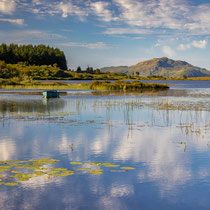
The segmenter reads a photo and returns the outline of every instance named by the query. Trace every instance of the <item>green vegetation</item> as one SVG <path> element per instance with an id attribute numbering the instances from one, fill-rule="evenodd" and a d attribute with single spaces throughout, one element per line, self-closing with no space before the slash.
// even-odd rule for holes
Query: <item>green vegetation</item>
<path id="1" fill-rule="evenodd" d="M 99 69 L 93 70 L 92 66 L 88 68 L 87 71 L 82 71 L 80 67 L 77 68 L 77 71 L 62 70 L 56 65 L 51 65 L 31 66 L 27 65 L 23 62 L 20 62 L 16 64 L 8 64 L 4 61 L 0 61 L 0 78 L 5 79 L 10 79 L 10 83 L 11 82 L 15 84 L 16 81 L 22 81 L 26 79 L 24 78 L 30 78 L 30 82 L 33 80 L 57 80 L 61 79 L 76 80 L 112 80 L 133 79 L 137 79 L 137 77 L 127 76 L 126 74 L 110 73 L 106 73 L 100 72 L 100 70 Z"/>
<path id="2" fill-rule="evenodd" d="M 13 160 L 9 161 L 0 161 L 0 167 L 6 169 L 8 170 L 6 170 L 0 171 L 0 173 L 4 173 L 5 174 L 0 174 L 1 179 L 0 180 L 0 186 L 4 185 L 7 186 L 18 186 L 20 181 L 21 182 L 25 182 L 36 177 L 43 177 L 43 176 L 49 179 L 56 177 L 65 177 L 73 175 L 75 175 L 75 171 L 80 174 L 85 172 L 90 174 L 93 175 L 99 175 L 103 174 L 103 169 L 99 168 L 102 167 L 120 167 L 120 165 L 115 165 L 111 163 L 86 163 L 92 166 L 89 168 L 78 168 L 73 171 L 74 170 L 69 170 L 66 168 L 57 168 L 53 165 L 59 162 L 59 160 L 53 159 L 42 159 L 38 160 L 34 159 L 31 159 L 27 161 L 17 161 Z M 125 172 L 132 169 L 136 169 L 135 168 L 129 167 L 121 167 L 119 171 L 118 169 L 117 171 L 121 172 Z M 84 163 L 78 162 L 71 162 L 69 163 L 73 166 L 71 167 L 77 167 L 77 165 L 80 165 Z M 22 172 L 13 169 L 19 168 Z M 110 170 L 110 172 L 114 172 L 116 171 Z M 123 169 L 129 169 L 127 170 L 120 170 Z"/>
<path id="3" fill-rule="evenodd" d="M 80 86 L 87 87 L 86 89 L 101 90 L 126 90 L 140 90 L 157 89 L 165 89 L 169 88 L 167 85 L 163 84 L 155 84 L 143 83 L 138 81 L 130 82 L 118 81 L 111 83 L 113 82 L 105 81 L 102 82 L 98 81 L 94 81 L 88 84 L 79 84 Z"/>
<path id="4" fill-rule="evenodd" d="M 67 65 L 65 56 L 63 51 L 61 51 L 57 48 L 52 48 L 48 46 L 42 45 L 21 45 L 19 46 L 16 44 L 5 45 L 4 43 L 0 45 L 0 60 L 4 61 L 7 63 L 13 64 L 17 64 L 19 62 L 23 62 L 27 65 L 34 65 L 38 66 L 45 65 L 55 65 L 62 69 L 66 70 L 67 69 Z"/>
<path id="5" fill-rule="evenodd" d="M 21 82 L 19 83 L 15 83 L 9 84 L 5 82 L 5 80 L 1 81 L 0 82 L 0 88 L 3 89 L 80 89 L 101 90 L 114 90 L 116 91 L 121 90 L 125 91 L 146 90 L 162 90 L 170 88 L 167 85 L 163 84 L 148 83 L 144 83 L 137 81 L 132 82 L 116 81 L 112 83 L 113 82 L 105 81 L 102 82 L 98 81 L 94 81 L 90 83 L 68 83 L 70 84 L 65 83 L 61 83 L 57 82 L 53 83 L 42 83 L 38 82 L 26 83 Z"/>

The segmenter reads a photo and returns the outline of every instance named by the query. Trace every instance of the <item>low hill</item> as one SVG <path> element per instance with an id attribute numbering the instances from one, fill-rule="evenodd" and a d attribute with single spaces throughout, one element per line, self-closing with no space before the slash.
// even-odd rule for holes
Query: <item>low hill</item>
<path id="1" fill-rule="evenodd" d="M 120 67 L 116 67 L 104 68 L 102 69 L 108 69 L 108 71 L 112 72 L 116 72 L 120 73 L 121 72 L 129 74 L 133 74 L 134 73 L 139 72 L 139 75 L 144 77 L 153 76 L 174 77 L 182 77 L 185 75 L 188 77 L 201 77 L 210 76 L 210 71 L 209 71 L 205 69 L 194 66 L 184 61 L 177 60 L 173 60 L 166 57 L 161 57 L 163 58 L 156 58 L 138 63 L 138 64 L 125 68 L 120 71 Z"/>

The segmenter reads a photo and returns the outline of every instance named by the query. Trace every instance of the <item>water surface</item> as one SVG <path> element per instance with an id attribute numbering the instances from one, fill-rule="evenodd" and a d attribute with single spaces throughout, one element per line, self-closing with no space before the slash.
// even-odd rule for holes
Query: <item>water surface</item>
<path id="1" fill-rule="evenodd" d="M 158 93 L 148 94 L 96 95 L 69 94 L 58 99 L 45 100 L 40 95 L 6 94 L 0 94 L 0 160 L 23 160 L 47 158 L 58 159 L 58 163 L 48 165 L 51 167 L 64 168 L 75 171 L 74 175 L 63 177 L 55 177 L 48 179 L 45 175 L 31 178 L 27 181 L 20 181 L 18 186 L 0 186 L 0 209 L 209 209 L 210 177 L 210 88 L 198 89 L 192 86 L 188 89 L 174 89 Z M 110 163 L 121 166 L 114 168 L 104 167 L 100 165 L 91 165 L 91 169 L 102 169 L 104 173 L 97 175 L 91 174 L 86 171 L 77 171 L 78 168 L 89 168 L 88 163 Z M 136 169 L 120 171 L 120 167 L 131 167 Z M 70 162 L 81 162 L 81 165 L 70 164 Z M 0 174 L 8 174 L 11 172 L 0 172 Z"/>

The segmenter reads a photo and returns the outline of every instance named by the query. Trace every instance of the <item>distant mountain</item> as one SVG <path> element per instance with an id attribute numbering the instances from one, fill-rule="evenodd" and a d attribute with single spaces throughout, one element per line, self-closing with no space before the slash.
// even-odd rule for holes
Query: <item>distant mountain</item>
<path id="1" fill-rule="evenodd" d="M 153 76 L 175 77 L 182 77 L 185 75 L 188 77 L 201 77 L 210 76 L 210 71 L 206 70 L 207 69 L 197 67 L 190 64 L 184 61 L 177 60 L 177 61 L 170 59 L 166 57 L 161 57 L 163 58 L 156 58 L 138 63 L 138 64 L 128 67 L 124 66 L 114 67 L 107 67 L 100 69 L 103 71 L 132 74 L 133 73 L 139 72 L 139 75 L 144 77 Z"/>

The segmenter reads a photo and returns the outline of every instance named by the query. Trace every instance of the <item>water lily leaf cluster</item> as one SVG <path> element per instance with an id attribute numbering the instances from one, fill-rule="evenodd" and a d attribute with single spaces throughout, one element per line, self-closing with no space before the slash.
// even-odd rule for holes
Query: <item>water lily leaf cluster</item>
<path id="1" fill-rule="evenodd" d="M 9 160 L 11 161 L 0 161 L 0 186 L 15 186 L 19 185 L 19 182 L 23 182 L 28 181 L 33 178 L 43 176 L 49 179 L 57 177 L 65 177 L 70 176 L 75 174 L 75 170 L 78 173 L 87 173 L 93 175 L 99 175 L 103 174 L 105 168 L 118 168 L 115 170 L 110 170 L 110 172 L 125 172 L 129 170 L 133 170 L 136 168 L 130 167 L 121 167 L 118 165 L 110 163 L 90 162 L 86 163 L 78 162 L 70 162 L 70 167 L 76 168 L 73 170 L 69 170 L 66 168 L 62 168 L 54 167 L 60 160 L 52 159 L 48 159 L 44 158 L 39 160 L 35 159 L 31 159 L 26 161 Z"/>

